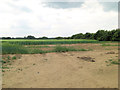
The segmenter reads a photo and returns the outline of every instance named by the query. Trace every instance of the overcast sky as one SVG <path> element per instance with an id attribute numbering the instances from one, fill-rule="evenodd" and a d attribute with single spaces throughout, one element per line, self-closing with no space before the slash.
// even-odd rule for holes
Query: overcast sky
<path id="1" fill-rule="evenodd" d="M 110 30 L 118 28 L 118 3 L 116 2 L 98 2 L 98 0 L 92 0 L 92 2 L 91 2 L 88 0 L 84 0 L 84 2 L 43 2 L 40 0 L 0 0 L 0 37 L 3 36 L 19 37 L 23 37 L 28 35 L 32 35 L 36 37 L 40 37 L 45 36 L 49 37 L 66 36 L 70 36 L 74 34 L 80 33 L 84 33 L 89 32 L 93 33 L 99 30 L 103 29 Z M 66 0 L 68 1 L 70 0 Z"/>

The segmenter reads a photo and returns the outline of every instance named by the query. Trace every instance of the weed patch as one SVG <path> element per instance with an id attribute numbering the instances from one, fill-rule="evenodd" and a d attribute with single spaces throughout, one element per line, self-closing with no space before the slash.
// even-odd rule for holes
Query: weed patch
<path id="1" fill-rule="evenodd" d="M 22 46 L 20 45 L 15 44 L 17 45 L 14 44 L 4 43 L 2 45 L 2 54 L 24 54 L 28 53 L 28 50 Z"/>
<path id="2" fill-rule="evenodd" d="M 118 65 L 120 65 L 120 59 L 116 60 L 109 59 L 108 61 L 104 61 L 108 64 L 106 65 L 109 66 L 113 64 Z"/>

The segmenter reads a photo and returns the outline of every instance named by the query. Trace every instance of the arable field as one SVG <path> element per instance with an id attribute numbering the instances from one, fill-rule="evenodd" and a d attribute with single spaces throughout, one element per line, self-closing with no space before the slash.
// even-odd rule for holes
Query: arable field
<path id="1" fill-rule="evenodd" d="M 3 40 L 2 43 L 2 53 L 3 51 L 2 59 L 1 61 L 3 65 L 2 70 L 3 82 L 2 84 L 3 88 L 118 88 L 118 67 L 119 63 L 118 54 L 118 46 L 119 46 L 117 42 L 102 42 L 94 40 L 75 40 L 69 39 L 71 40 Z"/>

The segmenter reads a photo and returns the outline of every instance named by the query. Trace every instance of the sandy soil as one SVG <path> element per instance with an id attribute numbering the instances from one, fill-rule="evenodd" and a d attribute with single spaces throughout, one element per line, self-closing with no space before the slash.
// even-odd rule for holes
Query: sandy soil
<path id="1" fill-rule="evenodd" d="M 104 62 L 110 59 L 118 59 L 118 52 L 117 47 L 110 47 L 112 46 L 107 47 L 103 47 L 99 45 L 93 44 L 90 45 L 94 45 L 90 47 L 95 50 L 91 51 L 83 51 L 75 52 L 57 53 L 37 54 L 32 54 L 30 55 L 26 54 L 20 56 L 21 58 L 16 60 L 11 64 L 13 65 L 9 65 L 10 69 L 6 70 L 3 74 L 3 85 L 2 83 L 3 88 L 117 88 L 118 86 L 118 65 L 113 65 L 107 66 L 107 64 L 108 63 Z M 113 53 L 107 53 L 109 52 L 115 52 Z M 85 45 L 82 46 L 85 47 Z"/>

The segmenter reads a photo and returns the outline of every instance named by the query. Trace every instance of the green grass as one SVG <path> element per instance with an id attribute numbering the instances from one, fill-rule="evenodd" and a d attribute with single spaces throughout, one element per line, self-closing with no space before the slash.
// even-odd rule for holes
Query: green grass
<path id="1" fill-rule="evenodd" d="M 2 70 L 2 72 L 5 72 L 5 70 Z"/>
<path id="2" fill-rule="evenodd" d="M 100 46 L 120 46 L 120 45 L 116 44 L 112 45 L 114 44 L 103 44 Z"/>
<path id="3" fill-rule="evenodd" d="M 84 43 L 98 43 L 101 41 L 94 40 L 80 39 L 64 39 L 58 40 L 54 39 L 44 40 L 29 40 L 25 39 L 27 40 L 22 39 L 24 40 L 20 39 L 20 40 L 13 39 L 9 40 L 2 40 L 2 43 L 6 42 L 12 44 L 26 45 L 42 45 L 55 44 L 71 44 Z"/>
<path id="4" fill-rule="evenodd" d="M 104 61 L 107 63 L 107 66 L 114 64 L 116 65 L 120 65 L 120 59 L 116 60 L 109 59 L 108 61 Z"/>
<path id="5" fill-rule="evenodd" d="M 25 46 L 28 48 L 49 48 L 51 46 L 45 46 L 47 45 L 41 46 L 37 46 L 33 45 L 35 46 Z"/>
<path id="6" fill-rule="evenodd" d="M 48 52 L 38 49 L 31 49 L 31 51 L 27 54 L 41 54 L 46 53 Z"/>
<path id="7" fill-rule="evenodd" d="M 56 46 L 51 50 L 44 51 L 40 49 L 33 49 L 25 47 L 24 47 L 21 45 L 14 44 L 4 43 L 3 45 L 2 43 L 3 50 L 2 48 L 2 53 L 5 54 L 41 54 L 45 53 L 58 52 L 62 52 L 75 51 L 90 51 L 86 49 L 75 49 L 74 47 L 66 46 Z M 8 55 L 7 59 L 10 60 L 11 59 Z M 12 59 L 16 59 L 16 57 L 12 57 Z"/>
<path id="8" fill-rule="evenodd" d="M 9 55 L 7 58 L 7 60 L 10 60 L 11 59 Z"/>
<path id="9" fill-rule="evenodd" d="M 76 49 L 72 47 L 59 46 L 53 47 L 53 50 L 50 50 L 44 51 L 40 48 L 49 48 L 51 47 L 46 45 L 49 44 L 53 44 L 57 45 L 66 44 L 85 43 L 98 43 L 99 41 L 94 40 L 78 39 L 70 39 L 68 40 L 64 39 L 58 40 L 54 40 L 50 39 L 52 40 L 2 40 L 3 44 L 2 42 L 2 54 L 40 54 L 54 52 L 61 52 L 76 51 L 89 51 L 85 49 Z M 36 45 L 45 45 L 43 46 L 34 46 Z M 24 46 L 24 45 L 28 45 L 29 46 Z"/>
<path id="10" fill-rule="evenodd" d="M 20 45 L 15 44 L 3 43 L 2 46 L 2 54 L 23 54 L 28 53 L 28 50 L 24 47 Z"/>
<path id="11" fill-rule="evenodd" d="M 51 44 L 55 45 L 68 44 L 86 43 L 102 43 L 103 45 L 107 45 L 105 44 L 106 42 L 106 41 L 89 40 L 85 39 L 62 39 L 58 40 L 54 39 L 42 40 L 35 40 L 37 39 L 33 40 L 35 39 L 30 40 L 26 39 L 12 39 L 8 40 L 2 40 L 2 54 L 40 54 L 44 53 L 57 52 L 61 52 L 76 51 L 89 51 L 92 49 L 86 50 L 88 49 L 76 49 L 72 47 L 60 46 L 53 47 L 53 50 L 51 50 L 43 51 L 42 48 L 50 48 L 50 46 L 46 46 Z M 38 45 L 44 45 L 42 46 L 36 46 Z M 108 42 L 107 43 L 111 42 L 110 41 Z M 23 46 L 26 45 L 28 46 Z"/>
<path id="12" fill-rule="evenodd" d="M 111 61 L 111 64 L 116 64 L 120 65 L 120 63 L 117 61 Z"/>
<path id="13" fill-rule="evenodd" d="M 52 51 L 57 52 L 62 52 L 75 51 L 87 51 L 89 50 L 83 49 L 75 49 L 74 47 L 70 47 L 69 45 L 69 47 L 63 46 L 58 46 L 54 47 L 54 50 Z"/>
<path id="14" fill-rule="evenodd" d="M 8 63 L 6 61 L 2 60 L 0 60 L 1 63 L 3 64 Z"/>
<path id="15" fill-rule="evenodd" d="M 2 67 L 2 69 L 9 69 L 9 67 Z"/>
<path id="16" fill-rule="evenodd" d="M 13 60 L 17 59 L 16 56 L 13 56 L 12 59 Z"/>
<path id="17" fill-rule="evenodd" d="M 4 43 L 2 45 L 2 53 L 5 54 L 36 54 L 41 53 L 39 54 L 45 53 L 46 53 L 46 52 L 39 49 L 30 49 L 32 48 L 29 49 L 21 45 L 14 44 Z M 12 56 L 12 59 L 16 59 L 15 55 L 13 58 Z M 10 60 L 10 58 L 8 55 L 8 60 Z"/>

